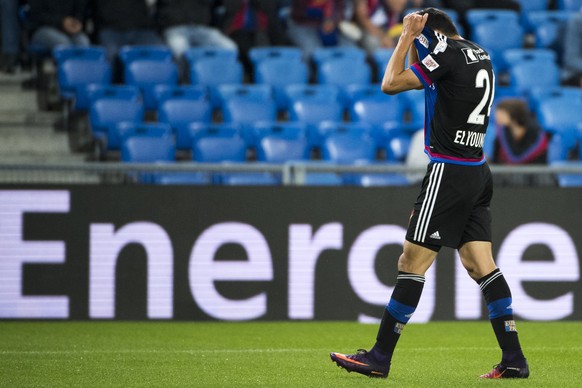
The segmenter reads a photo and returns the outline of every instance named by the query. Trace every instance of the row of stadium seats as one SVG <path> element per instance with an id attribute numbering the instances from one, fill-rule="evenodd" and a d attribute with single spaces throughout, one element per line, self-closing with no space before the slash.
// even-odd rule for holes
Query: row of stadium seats
<path id="1" fill-rule="evenodd" d="M 422 127 L 424 115 L 424 98 L 421 90 L 390 97 L 382 93 L 378 85 L 355 85 L 349 89 L 347 108 L 340 103 L 338 89 L 332 85 L 289 85 L 284 89 L 287 109 L 288 121 L 299 123 L 305 127 L 310 144 L 315 147 L 321 145 L 321 123 L 326 122 L 341 122 L 347 116 L 361 128 L 367 128 L 378 141 L 399 136 L 405 136 Z M 94 136 L 107 141 L 107 149 L 118 149 L 115 133 L 120 122 L 144 122 L 144 107 L 139 90 L 132 86 L 107 86 L 91 85 L 88 89 L 90 127 Z M 158 108 L 157 121 L 170 124 L 176 136 L 178 149 L 190 148 L 190 132 L 193 124 L 208 124 L 216 121 L 216 114 L 203 88 L 192 86 L 159 86 L 155 89 Z M 220 121 L 240 127 L 244 139 L 252 144 L 256 123 L 278 121 L 277 107 L 268 85 L 225 85 L 218 88 Z"/>
<path id="2" fill-rule="evenodd" d="M 118 140 L 120 145 L 122 161 L 130 163 L 170 163 L 176 161 L 176 146 L 174 134 L 170 126 L 164 123 L 126 123 L 119 127 Z M 264 123 L 258 130 L 255 147 L 257 162 L 272 163 L 278 164 L 291 161 L 311 161 L 311 147 L 306 136 L 305 127 L 296 124 Z M 337 124 L 329 124 L 321 145 L 323 161 L 339 164 L 363 164 L 388 163 L 378 159 L 379 144 L 362 128 Z M 243 138 L 235 125 L 215 125 L 197 127 L 193 134 L 191 144 L 193 161 L 203 163 L 243 163 L 249 161 L 248 155 L 249 145 Z M 189 173 L 172 172 L 168 173 L 144 173 L 138 179 L 144 183 L 225 184 L 281 184 L 281 177 L 271 173 Z M 311 176 L 309 183 L 372 185 L 405 185 L 409 183 L 405 176 L 398 174 L 348 174 L 343 176 L 329 173 Z M 387 154 L 392 152 L 393 141 L 385 145 Z"/>

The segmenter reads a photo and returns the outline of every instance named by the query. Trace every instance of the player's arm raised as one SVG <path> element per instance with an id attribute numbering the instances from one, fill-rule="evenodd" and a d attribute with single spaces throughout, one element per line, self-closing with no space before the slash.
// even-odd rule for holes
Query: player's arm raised
<path id="1" fill-rule="evenodd" d="M 384 93 L 393 94 L 412 89 L 421 89 L 423 85 L 416 75 L 409 69 L 405 69 L 405 63 L 406 55 L 413 44 L 415 38 L 421 33 L 428 18 L 428 14 L 420 15 L 416 13 L 411 13 L 404 18 L 402 34 L 385 70 L 381 88 Z"/>

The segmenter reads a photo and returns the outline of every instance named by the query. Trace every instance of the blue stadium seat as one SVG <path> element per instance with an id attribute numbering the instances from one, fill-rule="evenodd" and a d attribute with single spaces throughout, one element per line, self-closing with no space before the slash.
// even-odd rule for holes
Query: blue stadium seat
<path id="1" fill-rule="evenodd" d="M 289 63 L 286 59 L 268 59 L 258 63 L 255 68 L 255 83 L 260 84 L 265 84 L 269 85 L 273 88 L 274 98 L 277 104 L 278 110 L 284 110 L 288 108 L 288 101 L 285 92 L 285 87 L 289 85 L 298 84 L 307 84 L 309 77 L 309 70 L 306 64 L 302 61 Z"/>
<path id="2" fill-rule="evenodd" d="M 557 3 L 558 9 L 562 10 L 571 11 L 579 11 L 582 7 L 582 0 L 557 0 Z"/>
<path id="3" fill-rule="evenodd" d="M 288 106 L 290 107 L 292 103 L 300 100 L 323 101 L 334 103 L 338 103 L 340 100 L 339 94 L 340 92 L 338 87 L 334 85 L 306 84 L 295 84 L 293 85 L 289 85 L 284 88 L 286 98 Z"/>
<path id="4" fill-rule="evenodd" d="M 118 124 L 125 121 L 134 122 L 139 122 L 143 121 L 144 115 L 144 108 L 140 99 L 133 99 L 121 98 L 113 96 L 106 96 L 98 98 L 92 102 L 89 111 L 89 118 L 91 131 L 94 138 L 103 145 L 110 146 L 111 142 L 107 139 L 111 134 L 116 133 Z M 115 139 L 112 143 L 115 144 Z"/>
<path id="5" fill-rule="evenodd" d="M 253 135 L 256 140 L 259 141 L 266 136 L 281 136 L 290 139 L 307 139 L 307 133 L 306 124 L 299 122 L 283 122 L 279 121 L 275 122 L 270 121 L 260 121 L 253 124 Z"/>
<path id="6" fill-rule="evenodd" d="M 513 48 L 519 48 L 523 47 L 524 30 L 519 21 L 519 13 L 510 10 L 478 9 L 470 9 L 466 14 L 467 21 L 471 28 L 471 37 L 474 42 L 479 44 L 488 52 L 492 55 L 496 68 L 500 71 L 505 71 L 508 65 L 505 61 L 502 55 L 503 51 Z"/>
<path id="7" fill-rule="evenodd" d="M 339 102 L 330 99 L 322 98 L 302 98 L 294 101 L 289 108 L 289 119 L 292 121 L 298 121 L 304 123 L 307 127 L 307 133 L 308 139 L 311 145 L 317 147 L 321 145 L 321 140 L 318 129 L 322 121 L 342 121 L 343 109 Z"/>
<path id="8" fill-rule="evenodd" d="M 86 91 L 90 104 L 98 99 L 103 98 L 117 99 L 124 100 L 141 100 L 141 93 L 139 89 L 135 86 L 131 85 L 113 85 L 95 84 L 91 84 L 86 87 Z"/>
<path id="9" fill-rule="evenodd" d="M 217 94 L 220 100 L 221 107 L 228 101 L 235 99 L 241 99 L 257 101 L 271 101 L 273 98 L 273 91 L 271 86 L 262 84 L 229 84 L 225 85 L 221 85 L 217 87 Z"/>
<path id="10" fill-rule="evenodd" d="M 403 128 L 414 133 L 416 130 L 424 128 L 425 112 L 426 107 L 424 90 L 410 90 L 402 94 L 402 98 L 405 108 L 407 120 L 406 119 Z"/>
<path id="11" fill-rule="evenodd" d="M 227 123 L 235 123 L 240 125 L 243 137 L 249 144 L 253 144 L 255 140 L 253 136 L 253 132 L 252 127 L 255 122 L 262 121 L 275 121 L 277 118 L 277 108 L 273 98 L 263 98 L 262 93 L 255 94 L 251 93 L 244 93 L 236 93 L 230 97 L 226 97 L 222 103 L 222 111 L 223 121 Z M 262 90 L 271 90 L 267 85 L 250 85 L 241 90 L 253 91 Z"/>
<path id="12" fill-rule="evenodd" d="M 72 59 L 92 61 L 106 61 L 105 51 L 104 47 L 100 46 L 94 46 L 84 47 L 65 45 L 59 45 L 52 50 L 52 55 L 57 65 L 57 67 L 65 61 Z"/>
<path id="13" fill-rule="evenodd" d="M 323 160 L 341 164 L 352 164 L 358 162 L 370 162 L 376 159 L 376 145 L 372 138 L 368 136 L 351 133 L 331 133 L 325 139 L 322 148 L 322 156 Z"/>
<path id="14" fill-rule="evenodd" d="M 172 62 L 173 60 L 172 52 L 168 47 L 161 45 L 147 46 L 149 45 L 128 45 L 122 47 L 119 51 L 118 56 L 124 66 L 136 60 Z"/>
<path id="15" fill-rule="evenodd" d="M 256 66 L 263 61 L 268 60 L 283 60 L 289 63 L 293 63 L 302 62 L 303 56 L 302 50 L 296 47 L 282 46 L 265 46 L 261 47 L 254 47 L 250 49 L 248 55 L 256 71 Z"/>
<path id="16" fill-rule="evenodd" d="M 570 86 L 557 86 L 553 87 L 535 87 L 529 90 L 529 101 L 530 107 L 534 112 L 537 111 L 540 101 L 547 99 L 556 98 L 562 98 L 582 101 L 582 90 L 580 87 Z"/>
<path id="17" fill-rule="evenodd" d="M 409 133 L 401 133 L 392 133 L 391 136 L 387 137 L 381 145 L 385 152 L 386 158 L 387 161 L 396 162 L 403 162 L 406 158 L 410 145 L 412 135 Z"/>
<path id="18" fill-rule="evenodd" d="M 244 140 L 236 134 L 232 135 L 225 133 L 207 133 L 198 137 L 193 140 L 193 154 L 192 152 L 193 161 L 209 163 L 228 162 L 242 162 L 246 161 L 247 150 L 247 146 Z"/>
<path id="19" fill-rule="evenodd" d="M 240 126 L 235 124 L 219 123 L 208 123 L 194 122 L 189 125 L 189 130 L 191 141 L 192 142 L 204 137 L 240 137 L 241 135 Z"/>
<path id="20" fill-rule="evenodd" d="M 171 162 L 175 160 L 175 150 L 173 137 L 167 136 L 158 138 L 154 137 L 137 135 L 135 136 L 130 136 L 123 142 L 121 150 L 121 158 L 122 162 L 139 163 Z"/>
<path id="21" fill-rule="evenodd" d="M 212 183 L 212 179 L 210 174 L 205 172 L 165 172 L 163 173 L 156 173 L 151 175 L 151 179 L 152 183 L 162 185 L 208 185 Z"/>
<path id="22" fill-rule="evenodd" d="M 526 32 L 533 32 L 535 26 L 530 18 L 530 14 L 537 12 L 543 12 L 548 10 L 548 0 L 518 0 L 520 5 L 520 21 Z"/>
<path id="23" fill-rule="evenodd" d="M 549 156 L 548 160 L 564 160 L 576 145 L 580 126 L 582 122 L 582 100 L 570 98 L 571 97 L 563 97 L 547 98 L 539 101 L 537 106 L 536 113 L 539 122 L 543 129 L 552 134 L 550 142 L 551 151 L 548 151 Z"/>
<path id="24" fill-rule="evenodd" d="M 195 122 L 210 123 L 212 119 L 212 108 L 208 100 L 201 98 L 197 99 L 177 98 L 168 98 L 159 104 L 158 113 L 158 121 L 169 124 L 172 128 L 176 137 L 176 148 L 179 150 L 190 150 L 191 146 L 190 123 Z"/>
<path id="25" fill-rule="evenodd" d="M 372 125 L 366 122 L 354 122 L 322 121 L 318 127 L 318 134 L 321 139 L 324 139 L 328 136 L 332 134 L 350 134 L 356 136 L 366 136 L 373 137 L 375 142 L 378 140 L 374 138 L 375 133 L 374 133 Z"/>
<path id="26" fill-rule="evenodd" d="M 145 110 L 153 110 L 157 109 L 157 102 L 154 88 L 158 85 L 178 85 L 178 70 L 175 62 L 169 62 L 145 59 L 141 60 L 136 59 L 127 64 L 124 68 L 124 80 L 126 84 L 138 86 L 142 92 Z"/>
<path id="27" fill-rule="evenodd" d="M 117 125 L 110 127 L 107 138 L 107 151 L 115 150 L 119 150 L 126 139 L 132 136 L 150 137 L 155 138 L 168 137 L 172 137 L 173 133 L 171 127 L 165 123 L 150 123 L 126 121 L 121 121 Z"/>
<path id="28" fill-rule="evenodd" d="M 406 108 L 403 98 L 399 95 L 387 95 L 381 92 L 380 88 L 376 87 L 368 89 L 364 94 L 355 96 L 349 107 L 350 116 L 352 121 L 359 122 L 366 122 L 370 124 L 374 127 L 375 136 L 378 140 L 390 136 L 387 132 L 402 131 L 404 128 L 404 115 Z"/>
<path id="29" fill-rule="evenodd" d="M 173 60 L 172 52 L 167 46 L 161 46 L 134 45 L 136 46 L 123 46 L 120 50 L 118 55 L 123 67 L 124 84 L 133 85 L 138 87 L 142 94 L 145 110 L 151 110 L 156 109 L 155 87 L 160 84 L 169 85 L 177 85 L 178 79 L 178 72 L 177 67 Z"/>
<path id="30" fill-rule="evenodd" d="M 167 99 L 186 99 L 190 100 L 207 99 L 209 98 L 206 87 L 199 85 L 172 85 L 162 84 L 156 86 L 154 89 L 154 94 L 156 102 L 158 106 Z"/>
<path id="31" fill-rule="evenodd" d="M 394 48 L 381 48 L 375 50 L 372 54 L 372 60 L 376 67 L 377 82 L 382 82 L 382 81 L 386 67 L 394 51 Z"/>
<path id="32" fill-rule="evenodd" d="M 559 187 L 582 187 L 582 174 L 574 174 L 563 173 L 557 174 L 558 182 Z M 551 166 L 562 167 L 582 167 L 582 161 L 555 161 L 550 163 Z"/>
<path id="33" fill-rule="evenodd" d="M 184 52 L 184 58 L 190 66 L 197 61 L 201 59 L 209 59 L 207 58 L 220 59 L 226 61 L 232 62 L 237 60 L 238 56 L 238 52 L 234 50 L 222 48 L 211 46 L 198 46 L 196 47 L 192 47 L 188 49 Z"/>
<path id="34" fill-rule="evenodd" d="M 189 70 L 190 78 L 190 83 L 194 85 L 202 85 L 207 87 L 209 91 L 210 100 L 214 107 L 220 106 L 220 99 L 218 95 L 218 86 L 229 84 L 242 84 L 243 78 L 243 71 L 242 64 L 235 59 L 231 61 L 225 60 L 219 57 L 203 57 L 190 64 Z"/>
<path id="35" fill-rule="evenodd" d="M 73 103 L 72 109 L 76 111 L 87 111 L 90 103 L 87 88 L 90 84 L 107 85 L 111 84 L 111 67 L 109 63 L 103 60 L 83 59 L 75 58 L 65 59 L 58 65 L 57 73 L 60 97 L 68 104 Z"/>
<path id="36" fill-rule="evenodd" d="M 349 47 L 335 46 L 333 47 L 323 47 L 313 50 L 312 54 L 312 58 L 313 62 L 317 65 L 329 60 L 344 59 L 350 59 L 355 62 L 361 62 L 365 61 L 367 54 L 363 49 L 356 47 Z"/>
<path id="37" fill-rule="evenodd" d="M 511 66 L 523 62 L 547 62 L 556 63 L 557 59 L 557 56 L 554 50 L 540 48 L 536 49 L 526 49 L 518 48 L 516 49 L 509 49 L 504 51 L 503 54 L 504 60 Z"/>
<path id="38" fill-rule="evenodd" d="M 305 160 L 309 160 L 310 152 L 310 148 L 306 138 L 304 137 L 291 137 L 279 134 L 272 134 L 270 135 L 266 135 L 260 139 L 257 148 L 257 160 L 261 162 L 276 163 L 285 163 L 290 161 Z"/>
<path id="39" fill-rule="evenodd" d="M 535 46 L 538 48 L 550 48 L 557 51 L 559 55 L 563 50 L 563 44 L 562 40 L 565 28 L 568 21 L 572 15 L 571 11 L 548 10 L 542 11 L 533 11 L 526 14 L 526 23 L 534 34 L 535 38 Z"/>
<path id="40" fill-rule="evenodd" d="M 560 70 L 557 64 L 552 62 L 530 61 L 521 62 L 513 64 L 509 69 L 510 85 L 517 94 L 528 95 L 529 91 L 534 87 L 544 87 L 549 88 L 559 86 L 560 82 Z"/>

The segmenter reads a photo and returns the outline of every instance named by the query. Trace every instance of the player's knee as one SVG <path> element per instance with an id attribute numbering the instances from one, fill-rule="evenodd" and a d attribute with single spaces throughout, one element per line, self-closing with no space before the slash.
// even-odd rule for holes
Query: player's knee
<path id="1" fill-rule="evenodd" d="M 399 258 L 398 263 L 398 270 L 402 272 L 415 273 L 416 273 L 416 268 L 414 261 L 410 256 L 405 253 L 402 253 Z"/>

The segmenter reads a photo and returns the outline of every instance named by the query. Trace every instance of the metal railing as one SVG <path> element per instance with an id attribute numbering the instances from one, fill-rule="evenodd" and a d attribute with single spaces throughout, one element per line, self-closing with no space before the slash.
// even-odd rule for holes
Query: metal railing
<path id="1" fill-rule="evenodd" d="M 0 184 L 133 184 L 140 183 L 139 174 L 176 173 L 192 173 L 196 172 L 217 173 L 269 173 L 280 176 L 283 185 L 305 185 L 307 175 L 311 173 L 362 174 L 403 174 L 415 181 L 425 173 L 425 168 L 411 168 L 401 164 L 380 163 L 357 165 L 341 165 L 323 162 L 291 162 L 283 164 L 250 163 L 200 163 L 190 162 L 142 164 L 115 162 L 48 163 L 0 163 Z M 555 184 L 558 174 L 582 174 L 582 165 L 526 165 L 522 166 L 490 165 L 495 179 L 517 183 L 527 181 L 531 185 L 546 185 Z"/>

